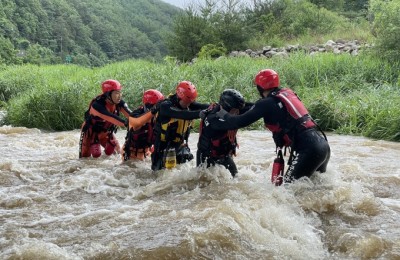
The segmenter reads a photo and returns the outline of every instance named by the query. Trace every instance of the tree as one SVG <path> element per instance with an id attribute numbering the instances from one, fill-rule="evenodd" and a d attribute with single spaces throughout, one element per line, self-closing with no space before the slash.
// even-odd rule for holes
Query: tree
<path id="1" fill-rule="evenodd" d="M 213 11 L 212 8 L 206 8 L 208 11 L 209 23 L 211 23 L 214 30 L 214 38 L 217 40 L 211 43 L 216 44 L 222 42 L 225 47 L 228 51 L 239 50 L 245 47 L 245 42 L 249 39 L 250 35 L 249 31 L 246 25 L 245 18 L 243 14 L 243 7 L 240 3 L 240 0 L 221 0 L 223 1 L 218 1 L 219 5 L 210 2 L 211 6 L 217 7 L 217 11 Z"/>
<path id="2" fill-rule="evenodd" d="M 172 18 L 181 10 L 158 0 L 96 0 L 0 0 L 0 35 L 11 42 L 15 49 L 28 50 L 27 42 L 31 45 L 37 44 L 51 50 L 54 56 L 52 62 L 57 59 L 62 62 L 67 54 L 81 54 L 97 64 L 113 61 L 132 58 L 149 58 L 158 59 L 167 54 L 167 49 L 162 36 L 166 32 L 172 31 Z M 31 54 L 32 61 L 38 61 L 36 53 L 37 48 L 33 48 Z M 81 58 L 82 62 L 86 64 L 86 59 Z M 3 61 L 7 55 L 3 55 Z M 19 62 L 17 57 L 14 61 Z"/>
<path id="3" fill-rule="evenodd" d="M 167 39 L 167 45 L 171 56 L 174 56 L 183 61 L 188 61 L 194 58 L 200 50 L 202 46 L 208 43 L 213 42 L 212 38 L 213 36 L 212 29 L 206 19 L 202 18 L 195 14 L 194 10 L 190 6 L 184 13 L 180 15 L 174 20 L 173 31 L 174 33 L 170 35 Z"/>
<path id="4" fill-rule="evenodd" d="M 375 49 L 378 55 L 394 63 L 398 63 L 400 59 L 400 1 L 393 1 L 371 0 L 370 7 L 369 11 L 371 19 L 373 33 L 376 37 L 376 42 Z"/>
<path id="5" fill-rule="evenodd" d="M 203 46 L 209 44 L 214 45 L 218 45 L 222 44 L 228 51 L 244 48 L 245 42 L 249 39 L 250 35 L 245 22 L 245 17 L 242 13 L 242 7 L 239 0 L 224 0 L 220 1 L 212 0 L 206 0 L 204 5 L 200 5 L 197 13 L 193 5 L 186 8 L 185 12 L 176 18 L 174 22 L 173 33 L 167 40 L 167 45 L 171 55 L 176 57 L 181 60 L 185 61 L 190 60 L 196 56 Z"/>
<path id="6" fill-rule="evenodd" d="M 16 55 L 17 51 L 15 50 L 13 45 L 10 40 L 0 36 L 0 63 L 9 64 L 13 64 L 16 60 Z"/>
<path id="7" fill-rule="evenodd" d="M 32 44 L 34 45 L 30 45 L 26 52 L 26 56 L 22 59 L 24 63 L 39 64 L 49 64 L 53 63 L 54 54 L 53 51 L 48 48 L 42 46 L 38 44 Z"/>

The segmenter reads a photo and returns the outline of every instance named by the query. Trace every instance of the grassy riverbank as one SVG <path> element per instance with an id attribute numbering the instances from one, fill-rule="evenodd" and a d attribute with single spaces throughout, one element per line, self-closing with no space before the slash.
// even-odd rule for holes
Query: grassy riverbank
<path id="1" fill-rule="evenodd" d="M 110 78 L 119 80 L 124 85 L 123 98 L 133 109 L 140 104 L 142 91 L 149 88 L 157 88 L 165 94 L 172 93 L 177 82 L 184 80 L 192 81 L 197 87 L 199 94 L 198 102 L 208 102 L 217 101 L 224 88 L 234 88 L 242 92 L 247 100 L 254 101 L 259 98 L 252 82 L 254 75 L 263 68 L 272 68 L 280 73 L 282 85 L 291 87 L 297 92 L 308 108 L 310 113 L 319 123 L 324 130 L 333 131 L 344 134 L 359 135 L 380 139 L 400 141 L 400 108 L 399 67 L 394 67 L 378 59 L 365 54 L 354 57 L 349 55 L 336 55 L 327 53 L 311 56 L 299 52 L 285 59 L 277 58 L 270 59 L 234 58 L 224 58 L 216 60 L 200 60 L 190 66 L 186 64 L 177 66 L 173 61 L 160 64 L 139 60 L 116 63 L 99 68 L 89 69 L 73 65 L 35 66 L 31 65 L 1 68 L 0 73 L 0 101 L 8 112 L 3 123 L 7 124 L 59 131 L 79 128 L 83 120 L 83 114 L 92 98 L 100 93 L 100 83 L 104 80 Z M 249 128 L 261 128 L 262 124 L 261 120 Z"/>

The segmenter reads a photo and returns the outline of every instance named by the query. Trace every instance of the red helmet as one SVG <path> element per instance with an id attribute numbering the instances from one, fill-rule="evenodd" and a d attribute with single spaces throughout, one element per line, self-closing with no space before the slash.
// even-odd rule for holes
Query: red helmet
<path id="1" fill-rule="evenodd" d="M 149 89 L 144 92 L 142 100 L 143 104 L 149 104 L 153 105 L 157 103 L 159 101 L 163 100 L 164 98 L 163 94 L 160 91 L 152 89 Z"/>
<path id="2" fill-rule="evenodd" d="M 280 86 L 279 75 L 274 70 L 270 69 L 267 69 L 259 71 L 255 77 L 254 82 L 257 86 L 261 87 L 263 90 L 267 90 L 275 88 Z"/>
<path id="3" fill-rule="evenodd" d="M 190 103 L 194 102 L 197 97 L 198 94 L 197 93 L 196 87 L 189 81 L 182 81 L 177 85 L 176 89 L 176 93 L 178 98 L 186 103 Z"/>
<path id="4" fill-rule="evenodd" d="M 109 79 L 109 80 L 104 81 L 101 85 L 103 93 L 104 93 L 116 90 L 121 90 L 122 87 L 120 83 L 116 80 Z"/>

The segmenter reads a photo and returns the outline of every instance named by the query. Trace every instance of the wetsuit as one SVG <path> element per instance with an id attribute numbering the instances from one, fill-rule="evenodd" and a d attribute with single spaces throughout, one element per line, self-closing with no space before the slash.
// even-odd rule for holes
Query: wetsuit
<path id="1" fill-rule="evenodd" d="M 288 90 L 279 88 L 270 92 L 268 96 L 257 101 L 251 109 L 243 114 L 235 116 L 226 113 L 221 119 L 216 114 L 207 116 L 206 120 L 216 129 L 225 130 L 242 128 L 248 126 L 262 117 L 267 128 L 272 131 L 275 144 L 279 147 L 290 147 L 292 152 L 289 162 L 289 166 L 284 178 L 285 182 L 290 182 L 305 176 L 309 177 L 316 171 L 325 172 L 330 156 L 330 148 L 324 134 L 319 131 L 314 122 L 308 114 L 296 119 L 291 116 L 284 102 L 277 97 L 278 92 Z M 305 107 L 297 97 L 297 102 L 296 106 Z"/>
<path id="2" fill-rule="evenodd" d="M 227 130 L 215 129 L 213 124 L 206 124 L 203 119 L 200 124 L 200 132 L 198 144 L 197 146 L 198 148 L 196 156 L 196 165 L 198 166 L 203 163 L 207 162 L 207 167 L 217 164 L 224 165 L 226 169 L 228 169 L 233 177 L 238 173 L 236 165 L 233 159 L 233 155 L 236 155 L 237 141 L 236 132 L 237 134 L 237 129 L 231 130 Z M 206 115 L 214 114 L 220 110 L 220 105 L 216 104 L 207 109 L 211 111 Z M 247 103 L 245 107 L 239 111 L 239 115 L 245 112 L 254 104 Z"/>
<path id="3" fill-rule="evenodd" d="M 175 148 L 177 157 L 177 162 L 178 164 L 190 161 L 193 157 L 187 144 L 190 133 L 192 120 L 199 118 L 199 114 L 200 110 L 205 109 L 210 105 L 208 104 L 202 104 L 195 102 L 191 103 L 189 107 L 185 109 L 180 106 L 176 94 L 170 96 L 159 104 L 159 111 L 156 117 L 156 121 L 154 129 L 154 151 L 151 156 L 152 162 L 152 170 L 159 170 L 164 168 L 164 154 L 167 149 Z"/>
<path id="4" fill-rule="evenodd" d="M 133 129 L 129 129 L 126 136 L 124 145 L 122 151 L 122 157 L 124 161 L 131 159 L 138 159 L 143 160 L 145 157 L 150 156 L 154 138 L 153 133 L 154 121 L 153 119 L 148 123 L 147 123 L 139 129 L 134 131 Z M 136 109 L 131 113 L 131 117 L 135 117 L 135 118 L 139 117 L 150 110 L 145 106 L 141 106 Z"/>
<path id="5" fill-rule="evenodd" d="M 116 149 L 111 151 L 120 153 L 120 146 L 114 134 L 116 132 L 117 126 L 127 126 L 127 120 L 120 117 L 121 112 L 127 119 L 132 111 L 128 107 L 126 103 L 122 100 L 117 104 L 112 104 L 106 101 L 107 99 L 106 95 L 100 95 L 92 100 L 87 111 L 85 113 L 85 121 L 82 125 L 81 130 L 81 134 L 79 154 L 79 158 L 92 156 L 90 146 L 93 144 L 99 143 L 102 147 L 106 147 L 107 144 L 112 144 Z"/>

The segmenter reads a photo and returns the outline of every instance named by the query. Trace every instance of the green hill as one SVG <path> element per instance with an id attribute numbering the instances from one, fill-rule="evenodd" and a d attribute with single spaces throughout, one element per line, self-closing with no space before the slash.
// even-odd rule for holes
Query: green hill
<path id="1" fill-rule="evenodd" d="M 159 59 L 168 53 L 162 36 L 171 31 L 173 18 L 182 10 L 159 0 L 0 0 L 0 63 L 6 64 L 31 63 L 48 63 L 71 62 L 84 65 L 92 65 L 96 66 L 113 61 L 123 60 L 131 58 L 148 58 Z"/>

